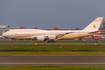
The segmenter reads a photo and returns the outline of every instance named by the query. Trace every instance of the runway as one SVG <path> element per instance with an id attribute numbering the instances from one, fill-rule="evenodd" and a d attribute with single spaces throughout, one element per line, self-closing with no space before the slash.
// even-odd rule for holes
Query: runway
<path id="1" fill-rule="evenodd" d="M 105 43 L 0 43 L 0 45 L 88 45 L 91 44 L 89 45 L 100 44 L 105 45 Z"/>
<path id="2" fill-rule="evenodd" d="M 105 66 L 105 55 L 1 55 L 0 58 L 0 66 Z"/>

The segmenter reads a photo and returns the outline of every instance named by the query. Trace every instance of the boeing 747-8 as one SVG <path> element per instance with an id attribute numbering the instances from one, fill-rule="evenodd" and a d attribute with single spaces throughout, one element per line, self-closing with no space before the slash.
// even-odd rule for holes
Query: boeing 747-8
<path id="1" fill-rule="evenodd" d="M 85 28 L 82 30 L 75 31 L 67 30 L 53 30 L 49 31 L 47 30 L 33 29 L 11 29 L 8 31 L 2 34 L 2 36 L 7 37 L 11 39 L 13 38 L 18 39 L 37 39 L 39 41 L 44 41 L 53 42 L 59 39 L 72 39 L 82 37 L 91 35 L 95 34 L 99 34 L 100 33 L 99 28 L 101 23 L 103 19 L 103 17 L 99 17 L 97 18 Z"/>

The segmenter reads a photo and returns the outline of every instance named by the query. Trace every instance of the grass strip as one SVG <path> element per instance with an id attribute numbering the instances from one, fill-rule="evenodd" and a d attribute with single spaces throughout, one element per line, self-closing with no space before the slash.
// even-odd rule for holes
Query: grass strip
<path id="1" fill-rule="evenodd" d="M 30 41 L 28 40 L 24 41 L 22 40 L 18 41 L 15 40 L 11 41 L 0 41 L 0 43 L 47 43 L 47 41 Z M 81 40 L 57 40 L 56 43 L 88 43 L 88 41 L 87 41 L 83 40 L 85 41 Z M 101 43 L 105 43 L 105 40 L 98 40 L 100 44 Z"/>
<path id="2" fill-rule="evenodd" d="M 72 51 L 68 52 L 17 52 L 13 51 L 15 52 L 0 52 L 0 55 L 105 55 L 105 52 L 86 52 L 88 51 L 83 52 L 79 51 L 81 52 L 70 52 Z"/>
<path id="3" fill-rule="evenodd" d="M 18 51 L 31 52 L 56 52 L 69 51 L 99 51 L 103 52 L 101 51 L 105 52 L 105 45 L 0 45 L 0 52 L 5 52 Z"/>
<path id="4" fill-rule="evenodd" d="M 0 66 L 0 70 L 105 70 L 105 66 Z"/>
<path id="5" fill-rule="evenodd" d="M 105 55 L 105 45 L 0 45 L 0 55 Z"/>
<path id="6" fill-rule="evenodd" d="M 105 41 L 101 40 L 99 40 L 99 43 L 105 43 Z"/>
<path id="7" fill-rule="evenodd" d="M 0 43 L 47 43 L 47 41 L 0 41 Z M 55 42 L 57 43 L 87 43 L 89 41 L 76 40 L 78 41 L 73 40 L 69 41 L 70 40 L 64 41 L 65 40 L 59 41 L 59 40 Z"/>
<path id="8" fill-rule="evenodd" d="M 105 45 L 0 45 L 0 55 L 105 55 Z"/>

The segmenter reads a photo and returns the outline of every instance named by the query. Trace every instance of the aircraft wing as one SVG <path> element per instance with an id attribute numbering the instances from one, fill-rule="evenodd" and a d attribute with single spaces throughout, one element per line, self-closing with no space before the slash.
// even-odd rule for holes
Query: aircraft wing
<path id="1" fill-rule="evenodd" d="M 33 38 L 39 41 L 43 41 L 50 40 L 55 40 L 59 39 L 65 35 L 72 33 L 74 32 L 65 32 L 67 33 L 62 33 L 50 35 L 46 35 L 38 36 L 33 36 Z"/>
<path id="2" fill-rule="evenodd" d="M 57 34 L 58 37 L 65 36 L 63 35 L 69 34 L 74 32 L 66 32 L 68 33 Z"/>
<path id="3" fill-rule="evenodd" d="M 66 33 L 59 34 L 55 35 L 57 36 L 56 40 L 57 39 L 64 36 L 65 35 L 72 33 L 75 33 L 73 32 L 68 32 Z"/>

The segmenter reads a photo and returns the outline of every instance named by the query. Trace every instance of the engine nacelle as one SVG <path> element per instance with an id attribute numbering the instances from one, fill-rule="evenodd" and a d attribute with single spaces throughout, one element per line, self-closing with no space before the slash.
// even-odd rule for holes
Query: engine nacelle
<path id="1" fill-rule="evenodd" d="M 33 38 L 39 41 L 43 41 L 50 40 L 55 40 L 56 38 L 56 36 L 54 35 L 47 35 L 49 36 L 44 36 L 46 37 L 42 36 L 35 37 Z"/>
<path id="2" fill-rule="evenodd" d="M 56 38 L 56 36 L 54 35 L 50 35 L 46 37 L 50 40 L 55 40 Z"/>
<path id="3" fill-rule="evenodd" d="M 45 37 L 43 36 L 39 36 L 34 38 L 37 39 L 39 41 L 44 41 L 45 39 Z"/>

